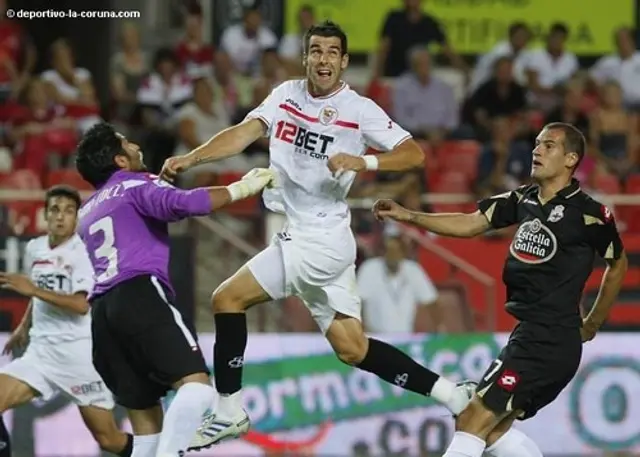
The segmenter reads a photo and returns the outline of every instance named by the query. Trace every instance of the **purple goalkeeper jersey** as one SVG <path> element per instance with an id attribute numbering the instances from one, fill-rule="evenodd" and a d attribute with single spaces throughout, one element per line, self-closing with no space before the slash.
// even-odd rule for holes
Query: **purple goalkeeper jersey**
<path id="1" fill-rule="evenodd" d="M 177 189 L 149 173 L 122 171 L 117 172 L 81 206 L 77 232 L 85 243 L 95 273 L 95 285 L 90 297 L 104 294 L 118 284 L 134 277 L 144 275 L 155 276 L 174 294 L 169 278 L 169 246 L 168 223 L 189 217 L 210 214 L 212 207 L 208 191 L 202 188 L 188 191 Z"/>

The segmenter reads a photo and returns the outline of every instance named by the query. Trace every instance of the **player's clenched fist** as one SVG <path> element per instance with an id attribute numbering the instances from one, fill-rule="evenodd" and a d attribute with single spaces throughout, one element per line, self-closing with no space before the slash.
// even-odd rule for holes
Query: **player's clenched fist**
<path id="1" fill-rule="evenodd" d="M 178 174 L 187 170 L 195 165 L 195 161 L 192 156 L 187 154 L 182 156 L 172 157 L 166 160 L 160 173 L 160 178 L 165 180 L 169 182 L 173 182 Z"/>
<path id="2" fill-rule="evenodd" d="M 263 190 L 266 187 L 272 187 L 276 185 L 276 176 L 275 172 L 269 169 L 261 168 L 255 168 L 243 176 L 241 180 L 227 186 L 232 201 L 240 200 L 256 194 Z"/>
<path id="3" fill-rule="evenodd" d="M 386 219 L 390 219 L 398 221 L 408 221 L 411 216 L 411 212 L 392 200 L 388 199 L 377 200 L 372 209 L 373 213 L 377 220 L 382 221 Z"/>
<path id="4" fill-rule="evenodd" d="M 328 167 L 335 177 L 338 178 L 346 171 L 353 171 L 358 172 L 364 170 L 366 167 L 366 163 L 363 158 L 345 153 L 338 153 L 330 158 L 328 161 Z"/>

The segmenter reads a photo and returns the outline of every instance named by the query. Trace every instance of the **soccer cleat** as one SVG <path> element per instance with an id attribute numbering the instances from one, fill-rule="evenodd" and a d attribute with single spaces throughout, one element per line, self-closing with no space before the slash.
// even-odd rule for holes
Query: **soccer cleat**
<path id="1" fill-rule="evenodd" d="M 463 411 L 469 403 L 473 397 L 475 393 L 478 383 L 471 381 L 467 380 L 457 383 L 455 390 L 455 406 L 456 407 L 452 408 L 453 416 L 455 417 Z"/>
<path id="2" fill-rule="evenodd" d="M 211 447 L 224 441 L 238 438 L 247 433 L 250 427 L 250 418 L 244 409 L 241 417 L 231 421 L 217 419 L 215 414 L 211 414 L 206 416 L 201 427 L 197 430 L 196 435 L 189 446 L 188 451 L 197 451 Z"/>

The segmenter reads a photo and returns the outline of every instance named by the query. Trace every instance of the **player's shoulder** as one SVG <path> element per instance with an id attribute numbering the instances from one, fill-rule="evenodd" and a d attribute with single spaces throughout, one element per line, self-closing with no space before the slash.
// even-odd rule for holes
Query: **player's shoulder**
<path id="1" fill-rule="evenodd" d="M 370 273 L 374 272 L 382 266 L 384 261 L 381 257 L 374 257 L 363 261 L 359 266 L 358 271 L 359 275 L 372 274 Z"/>
<path id="2" fill-rule="evenodd" d="M 48 236 L 44 235 L 29 240 L 25 247 L 25 252 L 28 254 L 33 254 L 46 249 L 49 245 L 48 244 Z"/>
<path id="3" fill-rule="evenodd" d="M 493 195 L 488 198 L 491 200 L 506 200 L 512 198 L 519 202 L 537 192 L 537 186 L 533 185 L 522 185 L 514 189 L 501 193 Z"/>
<path id="4" fill-rule="evenodd" d="M 607 223 L 613 220 L 614 216 L 610 208 L 606 205 L 583 191 L 581 191 L 580 194 L 576 195 L 578 202 L 579 202 L 586 221 L 593 222 L 600 225 Z"/>

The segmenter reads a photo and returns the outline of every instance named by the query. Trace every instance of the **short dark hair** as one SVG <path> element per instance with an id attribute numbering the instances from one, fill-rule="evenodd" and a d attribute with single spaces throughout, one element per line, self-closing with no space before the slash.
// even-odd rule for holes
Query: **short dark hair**
<path id="1" fill-rule="evenodd" d="M 73 201 L 76 205 L 76 211 L 80 208 L 82 202 L 78 190 L 73 187 L 65 185 L 56 185 L 47 190 L 45 196 L 45 212 L 49 209 L 51 199 L 58 197 L 62 197 L 67 198 Z"/>
<path id="2" fill-rule="evenodd" d="M 522 31 L 530 32 L 530 28 L 529 27 L 525 22 L 517 21 L 512 23 L 511 23 L 508 29 L 508 35 L 509 37 L 513 37 L 517 32 Z"/>
<path id="3" fill-rule="evenodd" d="M 180 65 L 178 59 L 173 49 L 167 47 L 158 49 L 154 55 L 153 66 L 156 71 L 159 64 L 165 61 L 172 61 L 176 66 Z"/>
<path id="4" fill-rule="evenodd" d="M 563 142 L 565 153 L 572 152 L 576 153 L 578 156 L 578 161 L 574 169 L 578 168 L 585 155 L 587 146 L 585 137 L 581 131 L 578 128 L 571 124 L 562 122 L 552 122 L 544 126 L 543 129 L 550 130 L 561 130 L 564 134 L 564 142 Z"/>
<path id="5" fill-rule="evenodd" d="M 336 37 L 340 39 L 342 56 L 348 53 L 348 43 L 346 34 L 339 25 L 329 20 L 326 20 L 321 23 L 313 26 L 304 34 L 304 49 L 305 53 L 308 53 L 310 40 L 312 36 L 331 37 Z"/>
<path id="6" fill-rule="evenodd" d="M 562 34 L 566 36 L 570 35 L 569 34 L 569 29 L 567 25 L 561 22 L 557 22 L 552 24 L 549 30 L 549 34 Z"/>
<path id="7" fill-rule="evenodd" d="M 121 138 L 117 134 L 115 128 L 110 124 L 102 122 L 90 128 L 83 136 L 78 146 L 76 158 L 76 167 L 82 178 L 96 188 L 105 183 L 119 168 L 115 162 L 115 158 L 119 155 L 125 155 L 122 146 Z"/>

